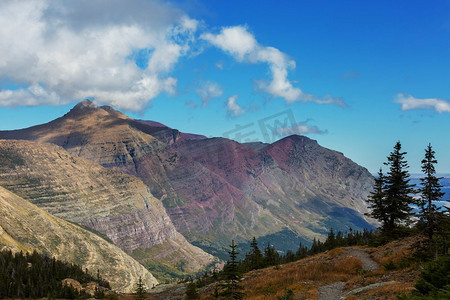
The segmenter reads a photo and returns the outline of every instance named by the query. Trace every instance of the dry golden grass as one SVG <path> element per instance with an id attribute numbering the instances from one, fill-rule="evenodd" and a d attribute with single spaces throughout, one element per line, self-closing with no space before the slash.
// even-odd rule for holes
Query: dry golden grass
<path id="1" fill-rule="evenodd" d="M 362 248 L 367 252 L 377 261 L 381 264 L 391 262 L 395 265 L 395 269 L 387 269 L 382 267 L 372 272 L 362 270 L 362 263 L 358 258 L 349 256 L 349 252 L 344 249 L 340 248 L 277 267 L 271 267 L 246 273 L 241 285 L 244 287 L 245 299 L 260 300 L 278 299 L 278 297 L 283 296 L 288 289 L 293 290 L 296 299 L 318 299 L 318 287 L 332 283 L 342 281 L 346 283 L 344 287 L 344 294 L 359 288 L 366 287 L 378 283 L 388 283 L 388 284 L 368 289 L 349 296 L 345 300 L 368 299 L 396 299 L 397 294 L 410 293 L 419 276 L 419 272 L 416 264 L 410 264 L 409 260 L 414 251 L 411 247 L 417 239 L 412 238 L 393 242 L 377 248 Z M 204 289 L 201 293 L 204 300 L 215 299 L 211 296 L 212 288 L 208 290 Z"/>
<path id="2" fill-rule="evenodd" d="M 402 261 L 408 260 L 410 258 L 414 251 L 413 247 L 414 243 L 418 241 L 418 237 L 412 237 L 405 239 L 394 241 L 385 245 L 375 248 L 368 248 L 367 250 L 376 261 L 383 265 L 391 261 L 395 264 L 399 264 Z"/>
<path id="3" fill-rule="evenodd" d="M 273 267 L 248 273 L 242 283 L 244 290 L 247 299 L 259 300 L 266 299 L 276 299 L 284 294 L 286 290 L 291 289 L 295 294 L 296 298 L 300 296 L 304 299 L 317 299 L 318 293 L 317 287 L 335 282 L 342 281 L 346 282 L 344 290 L 348 292 L 356 288 L 368 286 L 378 282 L 397 281 L 398 283 L 377 287 L 348 297 L 347 299 L 396 299 L 395 295 L 411 292 L 419 272 L 414 264 L 409 266 L 405 264 L 409 259 L 413 251 L 410 246 L 416 241 L 412 239 L 401 240 L 376 248 L 366 248 L 365 250 L 370 253 L 372 257 L 382 265 L 391 262 L 396 266 L 395 270 L 388 270 L 381 268 L 373 272 L 362 272 L 361 260 L 353 257 L 345 257 L 345 251 L 341 248 L 275 268 Z"/>
<path id="4" fill-rule="evenodd" d="M 242 283 L 246 299 L 276 299 L 284 294 L 286 290 L 291 289 L 296 295 L 308 299 L 315 299 L 318 295 L 316 287 L 338 281 L 346 281 L 356 274 L 363 268 L 360 259 L 349 257 L 338 259 L 342 251 L 338 249 L 321 255 L 284 265 L 278 268 L 273 267 L 255 271 L 248 273 Z"/>

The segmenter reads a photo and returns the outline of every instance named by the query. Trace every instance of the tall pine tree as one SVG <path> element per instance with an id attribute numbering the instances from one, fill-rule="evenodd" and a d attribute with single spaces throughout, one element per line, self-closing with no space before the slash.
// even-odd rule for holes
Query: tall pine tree
<path id="1" fill-rule="evenodd" d="M 249 271 L 251 270 L 258 269 L 263 267 L 263 262 L 264 258 L 262 253 L 258 246 L 257 240 L 254 236 L 253 239 L 251 243 L 250 244 L 250 251 L 246 256 L 244 263 L 245 268 Z"/>
<path id="2" fill-rule="evenodd" d="M 230 259 L 225 266 L 224 269 L 227 281 L 226 288 L 222 295 L 226 296 L 229 299 L 243 299 L 243 294 L 241 290 L 243 289 L 239 284 L 240 279 L 241 279 L 238 268 L 240 263 L 237 260 L 237 255 L 239 254 L 236 250 L 236 246 L 233 239 L 230 246 L 231 250 L 229 251 Z"/>
<path id="3" fill-rule="evenodd" d="M 430 143 L 425 150 L 425 158 L 421 161 L 422 165 L 422 170 L 425 176 L 426 177 L 421 178 L 422 187 L 417 190 L 421 195 L 417 202 L 419 209 L 419 216 L 422 222 L 424 222 L 426 234 L 429 240 L 431 240 L 436 229 L 438 213 L 437 206 L 432 202 L 439 201 L 444 196 L 444 192 L 442 192 L 442 186 L 439 182 L 440 178 L 436 177 L 436 173 L 434 165 L 438 163 L 435 157 L 435 152 Z"/>
<path id="4" fill-rule="evenodd" d="M 394 149 L 387 158 L 389 160 L 384 164 L 390 167 L 385 180 L 385 200 L 386 206 L 387 222 L 385 230 L 389 233 L 392 233 L 400 225 L 408 221 L 411 214 L 411 209 L 410 205 L 414 203 L 414 199 L 412 198 L 411 194 L 415 192 L 414 185 L 410 184 L 409 174 L 407 170 L 409 166 L 405 158 L 406 152 L 401 152 L 402 144 L 398 141 L 394 147 Z"/>
<path id="5" fill-rule="evenodd" d="M 387 229 L 389 221 L 388 219 L 388 215 L 386 202 L 385 183 L 385 177 L 382 171 L 382 168 L 380 168 L 377 179 L 375 177 L 374 189 L 370 194 L 367 201 L 369 204 L 370 213 L 366 214 L 371 217 L 376 219 L 381 222 L 382 230 L 384 231 Z"/>

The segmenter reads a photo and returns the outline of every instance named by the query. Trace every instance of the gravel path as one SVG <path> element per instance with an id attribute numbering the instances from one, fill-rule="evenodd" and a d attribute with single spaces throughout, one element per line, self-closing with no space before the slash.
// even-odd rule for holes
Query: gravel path
<path id="1" fill-rule="evenodd" d="M 319 293 L 318 300 L 334 300 L 345 299 L 343 295 L 343 289 L 345 285 L 345 282 L 336 282 L 331 284 L 319 287 L 318 290 Z M 366 253 L 363 249 L 355 248 L 344 249 L 345 252 L 344 257 L 355 257 L 361 260 L 362 264 L 362 269 L 366 271 L 374 271 L 379 268 L 379 264 L 370 257 L 368 253 Z"/>
<path id="2" fill-rule="evenodd" d="M 319 287 L 318 289 L 319 293 L 318 300 L 336 300 L 340 299 L 343 294 L 343 290 L 345 283 L 346 282 L 335 282 L 335 283 Z"/>
<path id="3" fill-rule="evenodd" d="M 374 271 L 378 269 L 379 268 L 379 264 L 370 257 L 363 249 L 357 248 L 347 248 L 349 249 L 344 249 L 347 254 L 346 256 L 355 257 L 361 260 L 362 264 L 362 269 L 366 271 Z"/>

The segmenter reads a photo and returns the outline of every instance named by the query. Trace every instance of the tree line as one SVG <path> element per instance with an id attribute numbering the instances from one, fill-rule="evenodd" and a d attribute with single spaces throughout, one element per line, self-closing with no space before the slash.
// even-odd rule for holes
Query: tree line
<path id="1" fill-rule="evenodd" d="M 62 286 L 62 280 L 69 278 L 76 280 L 82 284 L 94 281 L 103 287 L 110 289 L 110 283 L 103 279 L 97 270 L 96 278 L 78 265 L 58 260 L 39 253 L 35 251 L 31 253 L 26 253 L 20 252 L 14 253 L 9 250 L 4 250 L 0 252 L 0 298 L 40 298 L 44 297 L 51 298 L 58 298 L 73 299 L 86 296 L 82 294 L 71 286 Z"/>
<path id="2" fill-rule="evenodd" d="M 344 233 L 339 230 L 336 234 L 332 228 L 328 234 L 327 239 L 323 242 L 318 239 L 314 239 L 312 244 L 309 248 L 301 243 L 296 251 L 289 250 L 283 255 L 277 250 L 275 246 L 269 243 L 261 250 L 255 236 L 250 243 L 250 249 L 246 254 L 244 260 L 237 260 L 238 253 L 236 249 L 236 245 L 233 240 L 228 251 L 230 257 L 221 271 L 214 270 L 198 275 L 195 279 L 188 277 L 185 282 L 189 282 L 186 293 L 187 299 L 199 299 L 199 295 L 195 289 L 209 285 L 215 282 L 225 282 L 222 284 L 216 285 L 213 296 L 218 299 L 242 299 L 243 295 L 242 288 L 239 284 L 240 279 L 244 273 L 254 270 L 296 261 L 306 257 L 310 256 L 339 247 L 359 245 L 368 245 L 375 237 L 375 232 L 367 230 L 359 231 L 355 231 L 350 228 L 349 231 Z"/>

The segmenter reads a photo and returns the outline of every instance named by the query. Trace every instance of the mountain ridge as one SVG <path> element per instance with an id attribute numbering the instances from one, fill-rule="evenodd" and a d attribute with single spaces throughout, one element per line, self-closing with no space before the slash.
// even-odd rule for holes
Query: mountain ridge
<path id="1" fill-rule="evenodd" d="M 3 160 L 21 161 L 14 165 L 0 167 L 0 185 L 7 188 L 55 216 L 85 226 L 103 234 L 127 253 L 133 255 L 137 251 L 145 252 L 144 256 L 140 255 L 139 258 L 144 265 L 147 261 L 156 261 L 176 269 L 175 264 L 182 263 L 185 272 L 189 273 L 198 271 L 212 262 L 213 258 L 198 248 L 189 244 L 183 236 L 177 232 L 160 201 L 151 194 L 148 188 L 140 179 L 113 169 L 107 169 L 95 163 L 79 157 L 73 156 L 57 145 L 19 140 L 0 140 L 0 153 L 3 153 Z M 160 256 L 159 251 L 164 251 L 170 259 Z"/>
<path id="2" fill-rule="evenodd" d="M 342 153 L 321 147 L 317 142 L 303 136 L 289 136 L 271 144 L 243 144 L 224 138 L 208 138 L 198 135 L 191 136 L 153 121 L 134 120 L 112 109 L 92 106 L 90 102 L 85 102 L 71 113 L 46 124 L 17 131 L 0 132 L 0 138 L 20 138 L 57 144 L 73 155 L 83 157 L 108 168 L 118 169 L 125 173 L 141 178 L 154 196 L 161 200 L 177 230 L 197 245 L 219 249 L 227 246 L 229 240 L 234 239 L 239 243 L 249 239 L 282 232 L 286 227 L 307 240 L 323 236 L 331 227 L 344 231 L 351 227 L 355 229 L 372 228 L 373 221 L 363 216 L 367 209 L 365 201 L 373 185 L 373 177 L 367 170 L 345 157 Z"/>

